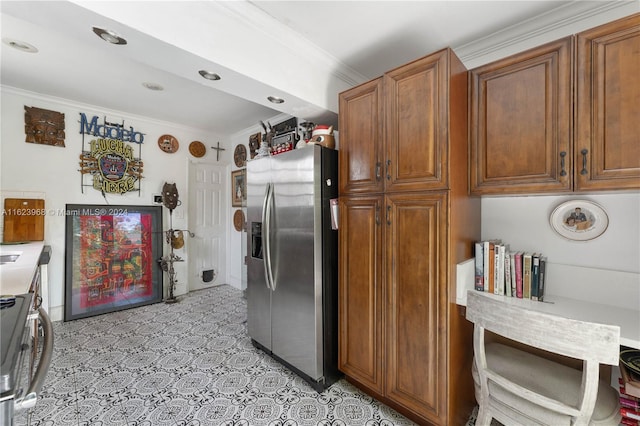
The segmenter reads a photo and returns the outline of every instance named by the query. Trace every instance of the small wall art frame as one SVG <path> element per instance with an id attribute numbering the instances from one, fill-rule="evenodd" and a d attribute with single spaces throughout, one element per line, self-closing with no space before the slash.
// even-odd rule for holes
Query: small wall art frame
<path id="1" fill-rule="evenodd" d="M 245 168 L 240 170 L 232 171 L 231 175 L 232 207 L 241 207 L 246 199 L 246 177 Z"/>
<path id="2" fill-rule="evenodd" d="M 551 228 L 561 236 L 572 241 L 586 241 L 594 239 L 603 234 L 609 225 L 609 219 L 604 209 L 596 203 L 585 200 L 572 200 L 560 204 L 552 212 L 550 218 Z"/>

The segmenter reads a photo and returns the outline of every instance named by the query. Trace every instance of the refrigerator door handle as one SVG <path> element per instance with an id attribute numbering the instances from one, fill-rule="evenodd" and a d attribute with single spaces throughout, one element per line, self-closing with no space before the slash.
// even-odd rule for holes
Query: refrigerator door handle
<path id="1" fill-rule="evenodd" d="M 262 230 L 264 254 L 264 262 L 265 276 L 267 285 L 272 291 L 275 290 L 275 285 L 273 277 L 271 262 L 270 237 L 270 226 L 272 209 L 273 187 L 271 183 L 268 183 L 267 186 L 264 200 L 262 214 L 263 212 L 263 226 Z"/>

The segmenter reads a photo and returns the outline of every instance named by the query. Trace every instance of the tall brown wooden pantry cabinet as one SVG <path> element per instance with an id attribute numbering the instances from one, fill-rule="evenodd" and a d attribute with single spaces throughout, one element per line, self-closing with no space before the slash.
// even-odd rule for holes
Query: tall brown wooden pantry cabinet
<path id="1" fill-rule="evenodd" d="M 472 328 L 455 302 L 456 263 L 472 257 L 473 242 L 480 239 L 480 199 L 467 196 L 467 71 L 452 50 L 444 49 L 388 72 L 381 77 L 340 93 L 340 183 L 340 311 L 339 367 L 352 383 L 421 424 L 464 424 L 475 404 L 471 374 L 472 348 Z"/>

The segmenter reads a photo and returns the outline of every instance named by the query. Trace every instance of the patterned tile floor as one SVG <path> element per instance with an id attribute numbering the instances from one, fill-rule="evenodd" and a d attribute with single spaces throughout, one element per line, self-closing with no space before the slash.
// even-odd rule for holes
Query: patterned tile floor
<path id="1" fill-rule="evenodd" d="M 182 295 L 176 304 L 156 304 L 74 321 L 54 323 L 55 344 L 52 362 L 41 395 L 35 408 L 17 415 L 15 425 L 59 426 L 63 425 L 130 426 L 162 426 L 166 425 L 203 426 L 207 425 L 278 426 L 330 425 L 335 426 L 390 426 L 415 424 L 393 410 L 364 394 L 342 379 L 320 395 L 299 377 L 262 352 L 253 347 L 246 333 L 246 303 L 241 291 L 225 285 Z M 473 425 L 473 417 L 468 424 Z"/>
<path id="2" fill-rule="evenodd" d="M 182 295 L 176 304 L 156 304 L 74 321 L 54 323 L 55 342 L 52 363 L 35 409 L 17 414 L 15 424 L 53 426 L 64 425 L 145 426 L 182 425 L 196 426 L 203 425 L 274 426 L 333 425 L 338 426 L 413 425 L 411 421 L 341 380 L 320 395 L 295 374 L 252 346 L 246 332 L 246 304 L 241 291 L 226 285 Z"/>

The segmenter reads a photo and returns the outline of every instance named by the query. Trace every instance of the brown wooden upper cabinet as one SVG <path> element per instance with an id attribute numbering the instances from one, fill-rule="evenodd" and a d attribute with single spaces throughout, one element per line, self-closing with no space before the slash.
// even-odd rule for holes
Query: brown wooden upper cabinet
<path id="1" fill-rule="evenodd" d="M 382 178 L 383 138 L 383 93 L 382 76 L 342 93 L 339 98 L 339 117 L 340 139 L 339 162 L 339 194 L 371 192 L 383 192 L 384 182 Z"/>
<path id="2" fill-rule="evenodd" d="M 640 13 L 494 62 L 470 71 L 470 190 L 473 195 L 496 194 L 552 193 L 593 190 L 640 189 L 640 82 L 637 77 L 640 66 Z"/>
<path id="3" fill-rule="evenodd" d="M 575 151 L 574 186 L 578 190 L 640 189 L 640 13 L 629 17 L 577 34 L 577 52 Z"/>
<path id="4" fill-rule="evenodd" d="M 445 49 L 385 73 L 383 77 L 368 82 L 342 93 L 339 100 L 340 116 L 340 194 L 350 194 L 370 192 L 446 189 L 448 183 L 447 151 L 448 147 L 449 113 L 448 95 L 451 73 L 465 76 L 456 70 L 449 70 L 450 49 Z"/>

